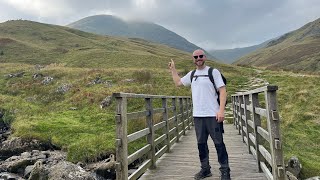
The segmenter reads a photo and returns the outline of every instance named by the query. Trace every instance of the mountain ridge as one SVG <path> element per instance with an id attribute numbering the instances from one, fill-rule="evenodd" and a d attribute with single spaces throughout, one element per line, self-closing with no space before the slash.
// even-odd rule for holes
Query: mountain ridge
<path id="1" fill-rule="evenodd" d="M 214 54 L 217 59 L 221 62 L 223 62 L 229 64 L 233 63 L 234 62 L 241 57 L 260 48 L 264 47 L 272 40 L 269 40 L 262 43 L 256 45 L 244 47 L 239 48 L 227 49 L 215 50 L 211 50 L 207 51 L 211 54 Z"/>
<path id="2" fill-rule="evenodd" d="M 186 52 L 160 44 L 154 43 L 140 39 L 134 38 L 125 38 L 97 35 L 70 28 L 63 26 L 53 25 L 23 20 L 18 20 L 14 21 L 8 21 L 0 24 L 0 52 L 4 53 L 0 57 L 0 62 L 6 63 L 10 62 L 15 63 L 44 64 L 57 63 L 63 63 L 68 66 L 79 67 L 114 67 L 119 66 L 128 67 L 132 65 L 137 67 L 146 66 L 153 63 L 159 65 L 159 67 L 166 67 L 167 63 L 171 58 L 179 60 L 186 59 L 191 59 L 191 55 Z M 150 59 L 144 64 L 136 63 L 139 59 Z M 88 63 L 89 59 L 92 62 Z"/>
<path id="3" fill-rule="evenodd" d="M 296 30 L 289 32 L 274 40 L 269 42 L 266 47 L 262 48 L 243 57 L 234 63 L 238 65 L 253 66 L 262 67 L 275 70 L 277 69 L 299 71 L 319 72 L 320 70 L 320 18 L 307 24 Z"/>
<path id="4" fill-rule="evenodd" d="M 103 35 L 119 36 L 126 37 L 141 38 L 150 41 L 163 44 L 188 52 L 192 52 L 197 49 L 203 49 L 198 46 L 188 41 L 188 40 L 174 32 L 160 25 L 150 22 L 139 20 L 126 21 L 118 17 L 110 15 L 96 15 L 92 16 L 86 17 L 74 22 L 67 25 L 69 27 L 88 32 Z M 214 56 L 207 52 L 209 58 L 216 59 Z"/>

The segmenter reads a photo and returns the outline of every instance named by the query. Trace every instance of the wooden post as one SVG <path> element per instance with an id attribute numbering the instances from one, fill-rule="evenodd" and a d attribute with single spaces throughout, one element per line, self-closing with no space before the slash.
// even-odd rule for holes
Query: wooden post
<path id="1" fill-rule="evenodd" d="M 180 115 L 182 123 L 183 135 L 185 135 L 185 120 L 184 111 L 183 98 L 179 98 L 179 102 L 180 106 L 179 104 L 180 108 L 180 112 L 181 116 Z"/>
<path id="2" fill-rule="evenodd" d="M 250 118 L 250 112 L 247 108 L 248 105 L 250 105 L 249 99 L 249 95 L 245 95 L 243 96 L 244 106 L 244 112 L 245 120 L 246 134 L 248 145 L 247 143 L 248 149 L 249 154 L 252 154 L 250 150 L 250 145 L 252 145 L 254 144 L 249 142 L 251 142 L 249 137 L 249 133 L 252 132 L 251 129 L 252 128 L 248 125 L 248 121 Z"/>
<path id="3" fill-rule="evenodd" d="M 127 134 L 127 99 L 124 97 L 116 97 L 116 101 L 117 105 L 116 110 L 116 162 L 116 179 L 119 180 L 128 179 L 128 159 Z"/>
<path id="4" fill-rule="evenodd" d="M 240 111 L 241 113 L 240 95 L 238 95 L 237 98 L 237 104 L 238 102 L 237 109 L 237 120 L 238 134 L 241 135 L 242 134 L 241 131 L 241 120 L 240 115 L 241 117 Z"/>
<path id="5" fill-rule="evenodd" d="M 192 126 L 194 126 L 194 122 L 193 113 L 193 103 L 191 98 L 189 98 L 190 104 L 189 109 L 190 107 L 190 118 Z"/>
<path id="6" fill-rule="evenodd" d="M 162 106 L 164 109 L 163 117 L 163 121 L 167 122 L 166 123 L 166 127 L 164 129 L 166 135 L 166 139 L 167 151 L 165 152 L 170 152 L 170 137 L 169 132 L 170 128 L 168 120 L 168 113 L 167 98 L 162 98 Z"/>
<path id="7" fill-rule="evenodd" d="M 245 124 L 244 125 L 244 120 L 242 119 L 242 115 L 244 115 L 244 110 L 241 106 L 243 103 L 244 105 L 243 96 L 244 95 L 240 95 L 239 98 L 239 110 L 240 114 L 238 118 L 240 119 L 239 121 L 240 127 L 241 135 L 243 142 L 245 142 L 244 139 L 244 132 L 243 127 Z"/>
<path id="8" fill-rule="evenodd" d="M 176 98 L 173 98 L 172 101 L 173 110 L 174 122 L 176 129 L 176 142 L 179 142 L 179 124 L 178 126 L 179 122 L 178 124 L 177 111 L 176 102 Z"/>
<path id="9" fill-rule="evenodd" d="M 190 127 L 190 121 L 191 123 L 190 119 L 190 115 L 189 108 L 190 110 L 189 105 L 189 99 L 187 98 L 185 99 L 186 103 L 186 107 L 185 105 L 186 109 L 186 113 L 187 125 L 188 130 L 192 129 Z"/>
<path id="10" fill-rule="evenodd" d="M 146 98 L 146 109 L 148 112 L 148 116 L 146 116 L 147 124 L 149 128 L 150 132 L 147 136 L 147 143 L 151 145 L 151 149 L 149 153 L 148 158 L 151 159 L 151 164 L 150 169 L 152 169 L 156 168 L 156 161 L 155 152 L 156 154 L 154 142 L 155 136 L 154 125 L 153 118 L 153 114 L 152 99 L 150 98 Z"/>
<path id="11" fill-rule="evenodd" d="M 270 147 L 272 158 L 272 172 L 274 180 L 284 180 L 286 175 L 285 173 L 285 169 L 283 157 L 282 143 L 280 133 L 280 118 L 278 112 L 277 104 L 276 99 L 276 90 L 267 90 L 269 91 L 265 91 L 265 96 L 267 115 L 268 128 L 270 137 Z"/>
<path id="12" fill-rule="evenodd" d="M 235 107 L 235 96 L 230 97 L 232 98 L 232 104 L 233 118 L 233 125 L 237 125 L 234 123 L 237 121 L 235 120 L 236 118 L 235 112 L 236 114 Z"/>
<path id="13" fill-rule="evenodd" d="M 259 105 L 258 93 L 253 93 L 255 94 L 250 94 L 251 107 L 252 115 L 252 119 L 254 126 L 255 145 L 256 155 L 257 156 L 256 158 L 257 166 L 259 170 L 259 172 L 262 172 L 261 165 L 260 167 L 260 162 L 264 161 L 263 160 L 263 157 L 260 151 L 259 150 L 259 145 L 263 144 L 262 143 L 262 140 L 259 134 L 258 133 L 257 128 L 261 126 L 261 122 L 260 115 L 256 114 L 255 112 L 255 108 L 260 106 Z"/>

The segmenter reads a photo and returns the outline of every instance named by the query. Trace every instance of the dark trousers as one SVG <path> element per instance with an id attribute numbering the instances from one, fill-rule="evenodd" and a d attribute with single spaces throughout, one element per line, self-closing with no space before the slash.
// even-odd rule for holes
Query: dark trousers
<path id="1" fill-rule="evenodd" d="M 201 168 L 205 170 L 210 170 L 211 167 L 209 163 L 209 150 L 207 142 L 209 134 L 213 141 L 217 152 L 218 160 L 220 167 L 219 169 L 222 171 L 230 171 L 228 159 L 228 153 L 227 153 L 225 145 L 223 141 L 222 126 L 217 122 L 216 117 L 194 117 L 194 121 L 197 140 L 199 153 L 199 156 L 201 164 Z"/>

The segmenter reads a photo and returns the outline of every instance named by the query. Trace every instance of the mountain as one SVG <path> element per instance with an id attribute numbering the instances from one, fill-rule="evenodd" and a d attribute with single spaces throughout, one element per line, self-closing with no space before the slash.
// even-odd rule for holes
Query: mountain
<path id="1" fill-rule="evenodd" d="M 133 67 L 145 67 L 152 66 L 167 68 L 167 62 L 172 58 L 178 60 L 190 60 L 190 54 L 161 44 L 158 44 L 135 38 L 125 38 L 97 35 L 66 27 L 46 24 L 36 22 L 19 20 L 17 21 L 8 21 L 0 24 L 0 63 L 17 63 L 40 64 L 53 64 L 51 63 L 64 64 L 70 67 Z"/>
<path id="2" fill-rule="evenodd" d="M 207 51 L 211 54 L 215 54 L 213 55 L 222 62 L 230 64 L 234 62 L 241 57 L 254 51 L 258 49 L 262 48 L 266 46 L 270 40 L 260 44 L 246 47 L 240 48 L 229 49 L 215 50 L 211 50 Z"/>
<path id="3" fill-rule="evenodd" d="M 285 34 L 277 39 L 270 41 L 267 46 L 249 54 L 239 59 L 239 60 L 234 63 L 238 65 L 253 66 L 264 67 L 270 69 L 278 69 L 298 71 L 304 71 L 319 72 L 320 70 L 320 18 L 312 22 L 311 22 L 296 30 Z"/>
<path id="4" fill-rule="evenodd" d="M 192 52 L 195 50 L 200 48 L 179 35 L 161 26 L 154 23 L 142 21 L 126 21 L 117 17 L 109 15 L 97 15 L 93 16 L 90 16 L 79 20 L 66 26 L 87 32 L 103 35 L 116 36 L 140 38 L 150 41 L 163 44 L 188 52 Z M 209 57 L 215 59 L 210 54 Z"/>

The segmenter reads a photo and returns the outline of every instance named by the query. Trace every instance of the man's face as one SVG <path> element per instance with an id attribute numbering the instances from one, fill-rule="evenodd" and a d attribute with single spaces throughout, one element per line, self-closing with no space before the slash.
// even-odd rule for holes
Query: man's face
<path id="1" fill-rule="evenodd" d="M 206 57 L 203 51 L 201 50 L 196 50 L 195 52 L 194 50 L 193 56 L 193 60 L 195 65 L 198 66 L 203 66 L 206 59 Z"/>

